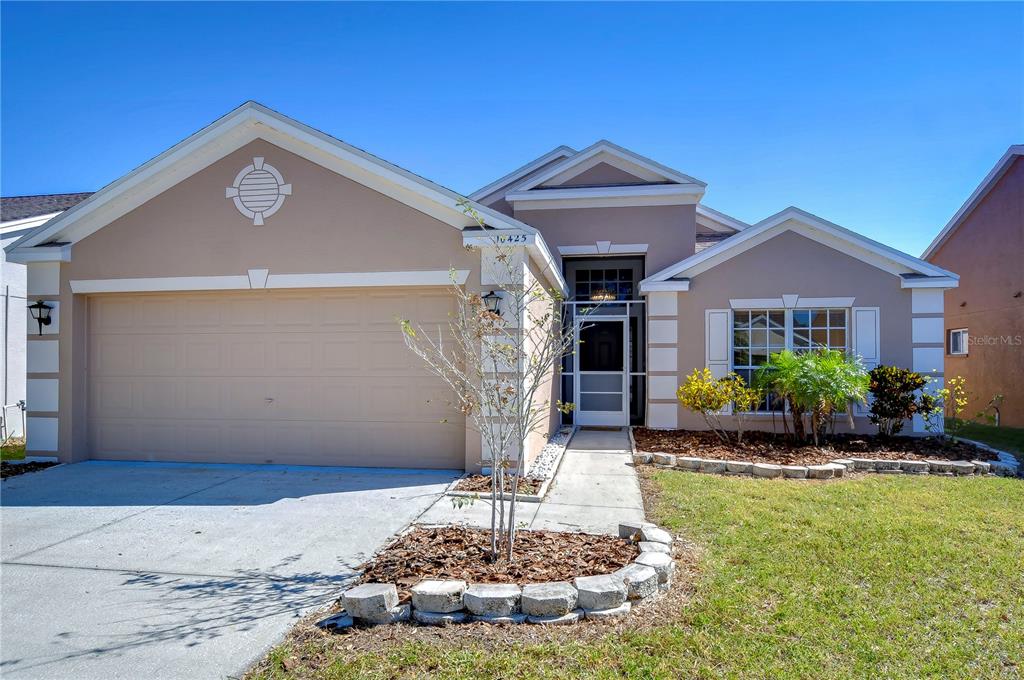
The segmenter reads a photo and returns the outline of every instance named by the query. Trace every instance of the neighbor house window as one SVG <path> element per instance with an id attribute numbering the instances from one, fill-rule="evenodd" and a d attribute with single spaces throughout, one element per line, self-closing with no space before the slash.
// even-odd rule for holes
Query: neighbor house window
<path id="1" fill-rule="evenodd" d="M 758 367 L 768 362 L 770 355 L 788 349 L 798 353 L 820 349 L 831 349 L 845 352 L 848 348 L 848 314 L 846 309 L 798 309 L 790 310 L 775 309 L 771 310 L 733 310 L 733 339 L 732 370 L 742 377 L 748 385 L 753 383 Z M 765 411 L 771 408 L 773 395 L 769 395 L 755 411 Z"/>
<path id="2" fill-rule="evenodd" d="M 968 329 L 954 329 L 949 331 L 948 349 L 949 355 L 968 355 Z"/>

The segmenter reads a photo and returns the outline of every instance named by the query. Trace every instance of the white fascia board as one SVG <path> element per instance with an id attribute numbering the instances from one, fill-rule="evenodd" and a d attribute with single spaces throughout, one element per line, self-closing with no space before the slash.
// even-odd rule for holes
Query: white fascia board
<path id="1" fill-rule="evenodd" d="M 47 222 L 64 211 L 58 211 L 48 214 L 8 221 L 0 223 L 0 233 L 7 233 L 24 229 L 29 229 L 37 227 Z"/>
<path id="2" fill-rule="evenodd" d="M 38 262 L 71 262 L 71 245 L 67 244 L 56 246 L 18 247 L 17 242 L 6 248 L 7 261 L 23 264 Z"/>
<path id="3" fill-rule="evenodd" d="M 687 278 L 682 280 L 653 281 L 647 280 L 641 281 L 640 286 L 641 293 L 664 292 L 684 292 L 689 290 L 690 282 Z"/>
<path id="4" fill-rule="evenodd" d="M 955 278 L 938 276 L 940 277 L 935 277 L 906 279 L 902 279 L 901 284 L 901 288 L 905 289 L 926 288 L 941 288 L 946 289 L 958 287 L 958 280 Z"/>
<path id="5" fill-rule="evenodd" d="M 501 189 L 512 184 L 554 160 L 571 157 L 577 152 L 570 147 L 564 145 L 556 148 L 544 155 L 479 189 L 468 196 L 469 200 L 480 201 Z"/>
<path id="6" fill-rule="evenodd" d="M 609 243 L 606 249 L 602 249 L 598 244 L 584 245 L 558 246 L 558 251 L 560 255 L 567 256 L 625 254 L 646 254 L 649 249 L 649 244 L 613 244 Z"/>
<path id="7" fill-rule="evenodd" d="M 960 279 L 957 275 L 947 271 L 794 207 L 790 207 L 721 242 L 652 275 L 645 280 L 666 280 L 681 275 L 694 276 L 723 262 L 787 230 L 791 230 L 893 274 L 914 273 Z"/>
<path id="8" fill-rule="evenodd" d="M 584 162 L 597 154 L 606 153 L 665 177 L 668 180 L 684 184 L 693 184 L 706 188 L 706 183 L 672 169 L 648 158 L 635 153 L 606 140 L 599 140 L 598 142 L 544 171 L 515 189 L 525 191 L 541 185 L 564 172 L 573 166 Z"/>
<path id="9" fill-rule="evenodd" d="M 750 225 L 718 211 L 710 208 L 699 202 L 696 207 L 697 219 L 697 223 L 708 228 L 720 233 L 729 233 L 741 231 L 749 227 Z"/>
<path id="10" fill-rule="evenodd" d="M 921 255 L 921 259 L 928 260 L 959 224 L 976 206 L 1006 171 L 1018 156 L 1024 155 L 1024 144 L 1010 146 L 1007 151 L 985 177 L 960 208 L 944 227 Z"/>
<path id="11" fill-rule="evenodd" d="M 698 203 L 705 191 L 701 186 L 672 184 L 674 185 L 638 185 L 607 187 L 592 187 L 522 191 L 513 191 L 506 194 L 505 199 L 514 205 L 517 210 L 530 210 L 663 205 L 690 205 Z"/>

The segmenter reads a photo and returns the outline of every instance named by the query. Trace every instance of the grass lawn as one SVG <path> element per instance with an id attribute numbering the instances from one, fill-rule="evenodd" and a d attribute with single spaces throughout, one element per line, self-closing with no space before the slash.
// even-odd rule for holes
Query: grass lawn
<path id="1" fill-rule="evenodd" d="M 1024 428 L 998 427 L 972 422 L 965 422 L 960 436 L 980 442 L 1015 455 L 1019 459 L 1024 461 Z"/>
<path id="2" fill-rule="evenodd" d="M 505 642 L 499 628 L 491 645 L 396 642 L 374 653 L 344 651 L 344 636 L 278 647 L 253 678 L 447 677 L 451 678 L 674 677 L 737 677 L 848 678 L 852 677 L 1017 678 L 1024 674 L 1024 481 L 1004 478 L 907 478 L 870 475 L 840 482 L 818 483 L 754 480 L 664 471 L 653 474 L 659 493 L 654 520 L 704 546 L 693 598 L 678 611 L 678 620 L 653 629 L 606 637 L 588 645 L 564 637 L 539 643 Z"/>
<path id="3" fill-rule="evenodd" d="M 0 449 L 0 460 L 20 460 L 25 458 L 25 444 L 24 440 L 15 440 L 10 443 L 3 445 Z"/>

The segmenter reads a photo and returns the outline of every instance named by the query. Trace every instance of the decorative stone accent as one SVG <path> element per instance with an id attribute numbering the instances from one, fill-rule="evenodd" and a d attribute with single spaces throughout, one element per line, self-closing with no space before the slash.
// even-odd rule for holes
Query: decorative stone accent
<path id="1" fill-rule="evenodd" d="M 975 465 L 966 461 L 952 461 L 952 470 L 956 476 L 972 475 L 975 471 Z"/>
<path id="2" fill-rule="evenodd" d="M 354 625 L 354 620 L 345 610 L 334 614 L 314 624 L 319 628 L 329 630 L 349 628 Z"/>
<path id="3" fill-rule="evenodd" d="M 875 470 L 875 459 L 852 458 L 851 460 L 854 465 L 854 469 L 859 471 L 866 470 Z"/>
<path id="4" fill-rule="evenodd" d="M 813 465 L 807 466 L 807 477 L 811 479 L 826 479 L 834 477 L 834 467 L 830 464 L 823 464 L 821 465 Z"/>
<path id="5" fill-rule="evenodd" d="M 753 463 L 742 461 L 726 461 L 726 472 L 729 474 L 751 474 L 752 467 Z"/>
<path id="6" fill-rule="evenodd" d="M 631 540 L 636 540 L 640 532 L 649 523 L 626 522 L 618 524 L 618 537 Z"/>
<path id="7" fill-rule="evenodd" d="M 566 582 L 552 582 L 554 583 L 532 584 L 523 586 L 521 598 L 521 609 L 523 613 L 536 617 L 558 617 L 566 615 L 577 607 L 577 590 L 570 584 Z"/>
<path id="8" fill-rule="evenodd" d="M 527 615 L 520 613 L 513 613 L 508 615 L 475 615 L 471 617 L 471 621 L 476 622 L 480 622 L 492 624 L 523 624 L 527 619 Z"/>
<path id="9" fill-rule="evenodd" d="M 981 461 L 972 460 L 971 463 L 976 467 L 975 472 L 978 474 L 989 474 L 991 471 L 991 464 L 987 462 Z"/>
<path id="10" fill-rule="evenodd" d="M 641 564 L 633 563 L 615 572 L 627 587 L 627 599 L 632 600 L 639 600 L 650 596 L 658 591 L 659 577 L 654 568 Z"/>
<path id="11" fill-rule="evenodd" d="M 929 470 L 931 474 L 952 474 L 952 461 L 938 461 L 928 460 Z"/>
<path id="12" fill-rule="evenodd" d="M 566 614 L 559 616 L 528 616 L 527 621 L 532 624 L 551 625 L 568 625 L 576 623 L 584 617 L 584 610 L 580 609 L 575 609 Z"/>
<path id="13" fill-rule="evenodd" d="M 578 577 L 573 581 L 578 593 L 578 605 L 585 610 L 592 609 L 605 609 L 620 606 L 627 598 L 627 588 L 620 578 L 613 575 L 598 575 L 600 576 Z"/>
<path id="14" fill-rule="evenodd" d="M 346 611 L 355 618 L 373 620 L 389 616 L 391 611 L 398 605 L 398 595 L 396 586 L 392 584 L 384 584 L 369 583 L 356 586 L 344 592 L 342 598 L 342 603 Z"/>
<path id="15" fill-rule="evenodd" d="M 664 530 L 656 526 L 643 526 L 640 531 L 640 540 L 643 542 L 652 542 L 661 543 L 667 545 L 671 545 L 673 541 L 671 534 Z"/>
<path id="16" fill-rule="evenodd" d="M 670 554 L 672 549 L 666 544 L 650 541 L 642 541 L 637 544 L 641 552 L 654 552 Z"/>
<path id="17" fill-rule="evenodd" d="M 806 466 L 792 465 L 783 465 L 782 468 L 783 476 L 787 478 L 807 478 L 808 470 Z"/>
<path id="18" fill-rule="evenodd" d="M 459 611 L 448 613 L 443 613 L 414 609 L 412 613 L 412 618 L 417 622 L 426 625 L 443 626 L 463 623 L 467 620 L 469 615 L 465 612 Z"/>
<path id="19" fill-rule="evenodd" d="M 929 465 L 926 461 L 908 460 L 899 461 L 899 467 L 903 472 L 911 474 L 927 474 L 929 471 Z"/>
<path id="20" fill-rule="evenodd" d="M 477 616 L 494 617 L 505 617 L 519 611 L 521 594 L 521 590 L 518 585 L 510 584 L 473 584 L 468 587 L 463 596 L 464 605 L 471 613 Z"/>
<path id="21" fill-rule="evenodd" d="M 896 470 L 897 471 L 901 469 L 900 461 L 896 460 L 874 460 L 874 468 L 877 472 L 890 471 Z"/>
<path id="22" fill-rule="evenodd" d="M 633 464 L 647 464 L 651 463 L 652 459 L 652 455 L 645 453 L 634 453 L 632 457 Z"/>
<path id="23" fill-rule="evenodd" d="M 846 468 L 846 470 L 851 472 L 855 470 L 855 464 L 853 459 L 835 459 L 831 461 L 832 464 L 836 464 L 841 465 Z"/>
<path id="24" fill-rule="evenodd" d="M 411 589 L 413 607 L 418 610 L 439 613 L 447 613 L 459 611 L 463 608 L 462 598 L 467 586 L 465 581 L 459 580 L 423 580 Z"/>
<path id="25" fill-rule="evenodd" d="M 617 607 L 602 609 L 584 609 L 586 619 L 597 620 L 622 617 L 629 614 L 631 609 L 631 603 L 627 601 Z"/>
<path id="26" fill-rule="evenodd" d="M 711 460 L 705 459 L 700 461 L 700 471 L 706 473 L 720 474 L 726 472 L 727 466 L 725 460 Z"/>
<path id="27" fill-rule="evenodd" d="M 850 469 L 845 465 L 840 463 L 832 462 L 827 464 L 825 464 L 833 469 L 834 477 L 839 478 L 844 477 Z"/>
<path id="28" fill-rule="evenodd" d="M 378 625 L 391 624 L 410 620 L 411 610 L 410 604 L 402 604 L 393 608 L 384 614 L 370 617 L 359 617 L 364 621 Z"/>
<path id="29" fill-rule="evenodd" d="M 775 478 L 783 476 L 782 466 L 773 464 L 763 463 L 754 463 L 752 466 L 752 473 L 754 477 L 769 478 Z"/>
<path id="30" fill-rule="evenodd" d="M 675 466 L 676 462 L 676 458 L 673 454 L 659 453 L 654 453 L 652 456 L 652 460 L 655 465 Z"/>
<path id="31" fill-rule="evenodd" d="M 675 564 L 670 555 L 662 553 L 658 553 L 644 552 L 635 561 L 636 564 L 652 567 L 658 573 L 658 580 L 660 584 L 666 583 L 670 580 L 675 568 Z"/>
<path id="32" fill-rule="evenodd" d="M 682 469 L 696 471 L 700 469 L 702 461 L 702 459 L 693 457 L 677 457 L 676 466 Z"/>

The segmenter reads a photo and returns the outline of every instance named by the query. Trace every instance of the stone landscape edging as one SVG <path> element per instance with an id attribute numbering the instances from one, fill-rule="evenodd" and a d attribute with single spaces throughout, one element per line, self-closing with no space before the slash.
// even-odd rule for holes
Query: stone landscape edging
<path id="1" fill-rule="evenodd" d="M 1014 476 L 1017 471 L 1012 467 L 1001 462 L 984 461 L 916 460 L 898 460 L 859 458 L 836 458 L 825 464 L 807 465 L 785 465 L 681 456 L 662 452 L 648 453 L 634 452 L 633 464 L 652 464 L 658 468 L 734 476 L 749 476 L 761 478 L 826 479 L 844 477 L 846 472 L 865 472 L 883 474 L 903 474 L 961 476 L 985 475 Z"/>
<path id="2" fill-rule="evenodd" d="M 411 621 L 425 625 L 448 625 L 470 622 L 551 625 L 573 624 L 583 620 L 599 620 L 629 615 L 634 605 L 656 597 L 670 588 L 675 570 L 675 563 L 671 556 L 672 535 L 652 523 L 619 523 L 619 537 L 628 539 L 640 547 L 640 553 L 634 561 L 611 574 L 575 577 L 569 581 L 524 584 L 469 583 L 454 579 L 424 579 L 412 588 L 412 603 L 399 604 L 397 585 L 390 583 L 365 583 L 346 590 L 341 597 L 344 609 L 320 621 L 315 625 L 327 629 L 344 629 L 359 623 L 377 625 Z"/>

